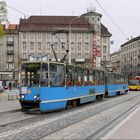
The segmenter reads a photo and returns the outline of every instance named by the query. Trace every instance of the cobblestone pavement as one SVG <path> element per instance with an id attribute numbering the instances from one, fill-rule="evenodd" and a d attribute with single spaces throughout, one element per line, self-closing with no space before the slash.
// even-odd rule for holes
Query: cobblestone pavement
<path id="1" fill-rule="evenodd" d="M 13 110 L 20 109 L 20 105 L 18 99 L 18 92 L 19 94 L 18 90 L 14 90 L 10 91 L 8 90 L 6 91 L 5 91 L 1 93 L 0 94 L 0 112 L 10 111 Z"/>
<path id="2" fill-rule="evenodd" d="M 48 114 L 49 118 L 45 113 L 46 119 L 40 121 L 30 122 L 28 124 L 21 127 L 19 126 L 16 127 L 7 131 L 6 130 L 1 133 L 0 134 L 0 139 L 17 140 L 40 139 L 42 138 L 43 140 L 48 139 L 85 139 L 87 138 L 95 132 L 99 130 L 105 125 L 111 121 L 115 118 L 119 117 L 121 113 L 123 113 L 138 102 L 139 104 L 140 97 L 139 93 L 129 93 L 131 94 L 124 95 L 117 97 L 106 99 L 104 101 L 90 104 L 82 107 L 83 108 L 77 108 L 56 113 Z M 122 102 L 127 101 L 124 103 Z M 15 125 L 17 124 L 12 124 Z M 95 138 L 94 136 L 93 139 Z"/>

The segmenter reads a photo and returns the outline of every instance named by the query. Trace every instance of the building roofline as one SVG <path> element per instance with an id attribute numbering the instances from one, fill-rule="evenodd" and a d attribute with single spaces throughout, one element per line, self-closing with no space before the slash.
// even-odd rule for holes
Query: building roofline
<path id="1" fill-rule="evenodd" d="M 120 46 L 122 47 L 129 44 L 134 42 L 140 40 L 140 36 L 136 36 L 138 37 L 133 38 L 125 43 Z"/>

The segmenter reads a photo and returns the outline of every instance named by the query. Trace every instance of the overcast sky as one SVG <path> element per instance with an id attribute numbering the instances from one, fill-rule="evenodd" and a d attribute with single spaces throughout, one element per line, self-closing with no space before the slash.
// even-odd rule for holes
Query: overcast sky
<path id="1" fill-rule="evenodd" d="M 115 52 L 119 49 L 121 44 L 125 43 L 127 40 L 127 38 L 139 36 L 140 34 L 140 14 L 139 16 L 140 10 L 140 0 L 98 0 L 98 1 L 106 12 L 106 13 L 105 13 L 96 1 L 97 0 L 4 0 L 6 1 L 8 6 L 8 18 L 11 24 L 12 23 L 19 23 L 19 21 L 20 17 L 24 19 L 24 13 L 30 16 L 33 15 L 64 15 L 69 16 L 71 15 L 78 16 L 82 14 L 87 12 L 87 8 L 91 6 L 96 8 L 96 12 L 101 13 L 102 15 L 102 22 L 108 29 L 112 34 L 111 40 L 115 40 L 113 45 L 111 45 L 111 52 Z M 117 28 L 114 24 L 106 14 L 107 13 L 113 20 L 117 26 Z M 17 12 L 9 7 L 12 7 L 19 11 L 21 12 Z"/>

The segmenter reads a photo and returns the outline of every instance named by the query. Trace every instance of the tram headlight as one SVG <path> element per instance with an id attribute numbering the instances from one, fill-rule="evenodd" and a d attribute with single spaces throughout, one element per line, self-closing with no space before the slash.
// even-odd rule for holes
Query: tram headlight
<path id="1" fill-rule="evenodd" d="M 23 99 L 26 97 L 23 95 L 20 97 Z"/>
<path id="2" fill-rule="evenodd" d="M 34 99 L 37 100 L 39 100 L 39 95 L 34 95 Z"/>
<path id="3" fill-rule="evenodd" d="M 35 99 L 38 97 L 35 95 L 34 98 Z"/>

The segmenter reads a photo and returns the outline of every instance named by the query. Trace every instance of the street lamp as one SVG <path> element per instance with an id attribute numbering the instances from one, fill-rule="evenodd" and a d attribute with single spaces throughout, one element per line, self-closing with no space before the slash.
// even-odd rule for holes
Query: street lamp
<path id="1" fill-rule="evenodd" d="M 69 59 L 68 63 L 71 65 L 71 25 L 73 21 L 81 17 L 79 16 L 72 18 L 69 23 Z"/>

